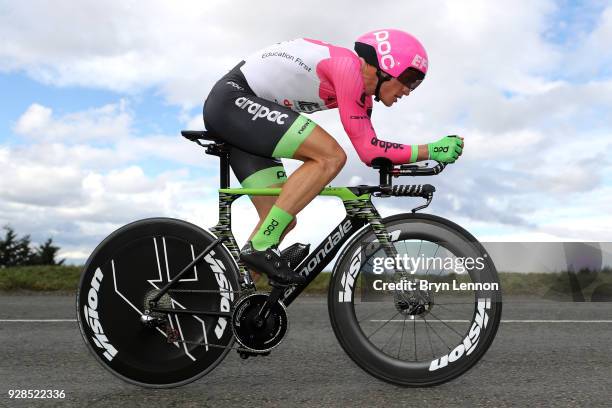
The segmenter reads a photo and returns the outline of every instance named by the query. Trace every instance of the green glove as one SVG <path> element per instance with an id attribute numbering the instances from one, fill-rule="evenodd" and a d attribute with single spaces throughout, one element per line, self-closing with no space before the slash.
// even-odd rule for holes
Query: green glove
<path id="1" fill-rule="evenodd" d="M 454 163 L 462 152 L 463 140 L 455 135 L 444 137 L 438 141 L 428 144 L 429 159 L 444 163 Z"/>

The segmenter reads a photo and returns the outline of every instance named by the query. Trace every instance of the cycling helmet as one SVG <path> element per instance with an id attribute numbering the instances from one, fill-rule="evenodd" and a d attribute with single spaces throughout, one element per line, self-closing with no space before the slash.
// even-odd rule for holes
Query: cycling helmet
<path id="1" fill-rule="evenodd" d="M 355 43 L 354 51 L 369 64 L 377 68 L 378 83 L 375 92 L 375 100 L 379 101 L 379 94 L 381 85 L 392 77 L 396 78 L 406 86 L 413 90 L 419 85 L 424 78 L 428 68 L 428 60 L 426 51 L 420 42 L 412 35 L 403 31 L 394 29 L 382 29 L 366 33 L 359 37 Z"/>

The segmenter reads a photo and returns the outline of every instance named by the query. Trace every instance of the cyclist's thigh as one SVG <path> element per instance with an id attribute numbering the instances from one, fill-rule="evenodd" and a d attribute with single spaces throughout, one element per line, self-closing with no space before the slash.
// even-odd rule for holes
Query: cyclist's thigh
<path id="1" fill-rule="evenodd" d="M 232 145 L 230 152 L 230 165 L 243 188 L 264 188 L 283 184 L 287 178 L 284 167 L 280 159 L 259 156 L 245 151 Z"/>
<path id="2" fill-rule="evenodd" d="M 256 96 L 249 87 L 238 66 L 220 80 L 213 88 L 205 104 L 205 121 L 207 128 L 211 130 L 220 138 L 244 151 L 265 157 L 272 157 L 293 158 L 295 152 L 317 126 L 313 121 L 286 107 Z"/>
<path id="3" fill-rule="evenodd" d="M 295 152 L 293 158 L 295 159 L 304 161 L 309 159 L 326 158 L 340 158 L 345 156 L 344 150 L 332 136 L 319 126 L 316 126 L 308 137 L 299 147 Z"/>

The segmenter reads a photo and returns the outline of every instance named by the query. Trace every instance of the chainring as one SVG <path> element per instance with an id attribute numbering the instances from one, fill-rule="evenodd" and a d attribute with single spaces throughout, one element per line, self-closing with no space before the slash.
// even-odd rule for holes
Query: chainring
<path id="1" fill-rule="evenodd" d="M 250 351 L 257 353 L 266 353 L 279 345 L 287 333 L 288 327 L 288 321 L 285 306 L 279 301 L 272 307 L 268 316 L 261 327 L 256 326 L 256 317 L 258 313 L 264 305 L 270 295 L 266 293 L 254 293 L 241 298 L 234 304 L 232 318 L 232 329 L 235 337 L 239 344 Z"/>

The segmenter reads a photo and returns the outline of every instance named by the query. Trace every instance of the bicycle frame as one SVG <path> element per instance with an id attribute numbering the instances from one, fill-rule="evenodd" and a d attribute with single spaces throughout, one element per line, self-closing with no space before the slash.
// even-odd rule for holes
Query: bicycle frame
<path id="1" fill-rule="evenodd" d="M 286 309 L 340 252 L 340 258 L 331 278 L 328 304 L 331 326 L 341 346 L 355 363 L 373 376 L 397 385 L 421 387 L 440 384 L 464 373 L 480 359 L 494 339 L 501 317 L 501 294 L 497 289 L 474 289 L 474 301 L 468 300 L 475 310 L 457 308 L 458 312 L 471 314 L 471 320 L 445 320 L 434 315 L 432 289 L 388 288 L 393 300 L 385 298 L 385 312 L 395 313 L 383 323 L 368 310 L 359 316 L 355 307 L 357 280 L 361 272 L 369 273 L 369 261 L 383 249 L 387 257 L 396 256 L 395 242 L 422 240 L 416 253 L 420 257 L 423 242 L 437 244 L 434 256 L 449 242 L 447 250 L 455 257 L 489 258 L 484 267 L 468 274 L 476 283 L 499 282 L 495 266 L 485 250 L 471 234 L 449 220 L 432 215 L 398 214 L 383 220 L 372 202 L 372 197 L 419 197 L 428 201 L 410 210 L 413 214 L 429 205 L 436 190 L 431 184 L 393 185 L 393 179 L 402 176 L 428 176 L 438 174 L 446 167 L 442 162 L 434 166 L 414 164 L 396 166 L 386 159 L 374 159 L 371 166 L 380 172 L 379 186 L 325 187 L 318 195 L 336 197 L 342 200 L 347 215 L 295 269 L 307 279 L 298 286 L 285 286 L 273 281 L 271 293 L 257 293 L 249 272 L 240 260 L 238 247 L 231 228 L 231 205 L 241 196 L 280 196 L 282 188 L 230 189 L 229 148 L 205 131 L 182 131 L 183 136 L 207 149 L 205 153 L 220 156 L 219 221 L 209 232 L 185 221 L 163 217 L 140 220 L 123 227 L 107 237 L 89 257 L 77 291 L 77 304 L 79 329 L 89 349 L 100 363 L 116 376 L 137 385 L 159 388 L 183 385 L 207 374 L 220 363 L 230 350 L 237 350 L 242 358 L 267 354 L 283 340 L 289 324 Z M 414 341 L 414 358 L 400 358 L 408 316 L 413 323 Z M 417 358 L 417 318 L 422 320 L 432 356 Z M 452 339 L 453 350 L 428 321 L 426 314 L 443 323 Z M 403 326 L 387 327 L 391 336 L 375 341 L 371 338 L 398 315 L 403 315 Z M 122 293 L 118 289 L 114 258 L 126 261 L 122 269 Z M 101 266 L 112 265 L 112 280 L 105 279 Z M 399 341 L 396 357 L 383 350 L 393 343 L 391 352 L 395 353 L 394 337 Z M 396 267 L 392 278 L 403 278 L 405 268 Z M 160 262 L 158 243 L 161 236 L 165 260 Z M 465 322 L 460 333 L 447 322 Z M 129 312 L 124 320 L 113 318 L 131 308 L 139 314 Z M 150 280 L 156 262 L 160 279 Z M 108 301 L 118 296 L 126 302 L 98 301 L 101 295 Z M 156 283 L 166 282 L 162 275 L 162 264 L 169 280 L 161 288 Z M 178 317 L 190 315 L 197 320 L 186 322 Z M 156 260 L 151 255 L 151 236 L 155 247 Z M 167 251 L 165 236 L 174 237 Z M 440 341 L 432 342 L 428 326 Z M 439 303 L 443 309 L 454 311 L 455 307 Z M 206 272 L 198 275 L 198 262 Z M 361 306 L 367 306 L 367 300 L 361 297 Z M 180 285 L 195 280 L 197 285 Z M 361 281 L 362 288 L 369 286 L 367 281 Z M 377 314 L 381 305 L 372 305 Z M 199 306 L 208 310 L 186 309 Z M 371 323 L 379 327 L 371 331 Z M 291 254 L 286 260 L 298 257 Z"/>
<path id="2" fill-rule="evenodd" d="M 379 214 L 371 201 L 371 193 L 360 194 L 360 187 L 325 187 L 318 196 L 334 196 L 342 199 L 347 215 L 329 234 L 295 269 L 306 277 L 306 282 L 300 285 L 289 287 L 284 293 L 281 299 L 284 304 L 288 306 L 331 261 L 347 240 L 363 227 L 368 225 L 372 226 L 374 232 L 379 242 L 384 245 L 389 243 L 388 236 Z M 218 238 L 224 238 L 225 245 L 238 265 L 245 285 L 252 285 L 249 274 L 244 265 L 239 259 L 239 249 L 231 229 L 231 205 L 238 198 L 244 195 L 257 196 L 278 196 L 282 188 L 265 188 L 255 189 L 233 188 L 221 188 L 219 192 L 219 221 L 211 230 Z"/>
<path id="3" fill-rule="evenodd" d="M 373 168 L 378 169 L 380 173 L 380 186 L 334 187 L 326 187 L 318 195 L 323 196 L 335 196 L 343 201 L 347 215 L 315 249 L 312 253 L 299 264 L 296 269 L 306 276 L 306 282 L 300 285 L 289 287 L 280 299 L 287 307 L 321 271 L 325 268 L 338 252 L 346 241 L 359 231 L 363 227 L 370 225 L 378 241 L 389 257 L 394 256 L 395 248 L 390 242 L 387 232 L 376 209 L 371 201 L 372 193 L 380 193 L 384 195 L 422 197 L 427 199 L 427 203 L 413 209 L 413 213 L 428 206 L 432 199 L 435 188 L 429 185 L 392 186 L 392 177 L 426 175 L 435 175 L 442 171 L 445 165 L 439 163 L 435 168 L 422 168 L 412 165 L 395 168 L 388 159 L 380 158 L 372 162 Z M 239 249 L 231 229 L 231 204 L 242 195 L 257 196 L 279 196 L 282 188 L 230 188 L 230 179 L 229 150 L 225 144 L 208 135 L 206 131 L 181 131 L 183 136 L 205 148 L 207 154 L 218 156 L 220 160 L 219 221 L 211 230 L 219 239 L 197 257 L 201 257 L 213 247 L 223 242 L 238 266 L 243 288 L 252 290 L 255 286 L 247 270 L 239 258 Z M 152 299 L 155 304 L 170 288 L 174 282 L 170 282 Z M 195 259 L 172 280 L 178 280 L 196 261 Z M 210 140 L 214 142 L 206 145 L 200 140 Z"/>

